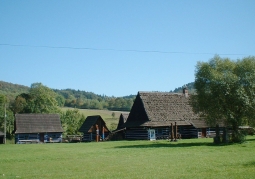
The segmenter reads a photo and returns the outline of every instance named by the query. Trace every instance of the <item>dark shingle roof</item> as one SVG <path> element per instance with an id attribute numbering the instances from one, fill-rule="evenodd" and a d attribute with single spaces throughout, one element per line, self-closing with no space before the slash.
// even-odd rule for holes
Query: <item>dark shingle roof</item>
<path id="1" fill-rule="evenodd" d="M 196 128 L 204 128 L 211 127 L 207 124 L 206 123 L 204 120 L 195 119 L 191 119 L 193 120 L 188 120 L 188 122 L 189 122 Z"/>
<path id="2" fill-rule="evenodd" d="M 130 112 L 129 116 L 125 125 L 125 127 L 146 126 L 156 127 L 163 126 L 169 126 L 173 123 L 177 122 L 177 125 L 191 125 L 189 121 L 192 120 L 196 120 L 200 117 L 194 113 L 190 104 L 189 103 L 189 97 L 185 97 L 185 95 L 181 93 L 152 92 L 138 92 L 138 93 L 133 106 Z"/>
<path id="3" fill-rule="evenodd" d="M 15 133 L 33 133 L 52 132 L 63 132 L 63 130 L 61 124 L 60 118 L 58 114 L 17 114 L 15 115 L 16 129 Z"/>
<path id="4" fill-rule="evenodd" d="M 100 115 L 95 115 L 93 116 L 88 116 L 80 128 L 79 131 L 80 132 L 86 133 L 89 132 L 91 128 L 93 128 L 94 125 L 98 123 L 101 123 L 107 130 L 108 131 L 109 131 L 107 127 L 106 128 L 106 123 L 104 121 L 101 117 Z M 97 121 L 100 120 L 100 122 Z"/>
<path id="5" fill-rule="evenodd" d="M 129 115 L 129 113 L 121 113 L 119 119 L 118 125 L 116 130 L 118 130 L 124 128 L 123 126 L 127 119 Z"/>

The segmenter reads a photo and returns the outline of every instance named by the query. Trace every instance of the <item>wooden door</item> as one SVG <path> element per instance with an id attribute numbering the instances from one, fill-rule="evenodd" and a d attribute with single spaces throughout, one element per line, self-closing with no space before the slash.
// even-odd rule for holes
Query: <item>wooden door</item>
<path id="1" fill-rule="evenodd" d="M 148 131 L 150 140 L 156 140 L 156 138 L 155 129 L 149 129 Z"/>
<path id="2" fill-rule="evenodd" d="M 40 142 L 43 142 L 44 144 L 44 133 L 40 133 Z"/>
<path id="3" fill-rule="evenodd" d="M 206 128 L 202 128 L 202 137 L 206 137 Z"/>

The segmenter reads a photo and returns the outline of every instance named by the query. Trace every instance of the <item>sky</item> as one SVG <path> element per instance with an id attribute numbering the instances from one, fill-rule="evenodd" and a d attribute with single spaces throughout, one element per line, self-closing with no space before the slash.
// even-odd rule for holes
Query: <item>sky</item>
<path id="1" fill-rule="evenodd" d="M 102 95 L 119 97 L 129 95 L 135 95 L 139 91 L 159 91 L 166 92 L 182 86 L 195 80 L 196 63 L 202 61 L 207 62 L 216 55 L 230 58 L 234 60 L 250 56 L 255 56 L 255 0 L 215 0 L 211 1 L 197 0 L 184 0 L 180 1 L 174 0 L 110 0 L 106 1 L 100 0 L 96 1 L 88 0 L 57 0 L 53 1 L 49 0 L 40 1 L 34 0 L 18 1 L 0 0 L 0 81 L 29 86 L 33 83 L 39 82 L 52 89 L 71 89 L 87 91 Z"/>

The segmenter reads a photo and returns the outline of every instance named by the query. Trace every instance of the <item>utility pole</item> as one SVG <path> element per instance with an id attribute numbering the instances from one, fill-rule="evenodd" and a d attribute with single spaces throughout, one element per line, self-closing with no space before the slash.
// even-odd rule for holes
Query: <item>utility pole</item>
<path id="1" fill-rule="evenodd" d="M 5 104 L 5 114 L 4 119 L 5 117 L 4 128 L 4 142 L 6 145 L 6 102 Z"/>

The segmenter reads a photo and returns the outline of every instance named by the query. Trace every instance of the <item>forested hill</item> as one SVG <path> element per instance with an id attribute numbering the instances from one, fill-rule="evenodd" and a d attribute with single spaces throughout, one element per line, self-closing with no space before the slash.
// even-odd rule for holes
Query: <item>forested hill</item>
<path id="1" fill-rule="evenodd" d="M 128 111 L 131 109 L 135 95 L 126 96 L 122 97 L 111 97 L 103 95 L 98 95 L 94 93 L 90 92 L 83 91 L 70 89 L 60 90 L 56 90 L 56 89 L 52 91 L 54 91 L 61 96 L 64 97 L 65 103 L 64 101 L 64 106 L 68 107 L 72 107 L 88 109 L 104 109 L 113 110 Z"/>
<path id="2" fill-rule="evenodd" d="M 105 109 L 114 110 L 129 111 L 131 108 L 133 104 L 133 100 L 135 99 L 136 94 L 122 97 L 111 97 L 103 95 L 98 95 L 92 92 L 89 92 L 71 89 L 64 89 L 60 90 L 56 89 L 52 89 L 57 95 L 56 99 L 57 99 L 59 106 L 74 107 L 78 108 L 91 109 Z M 16 96 L 22 93 L 28 93 L 30 88 L 26 86 L 0 81 L 0 94 L 7 96 L 11 104 L 14 100 L 15 100 Z M 189 91 L 189 93 L 194 93 L 194 83 L 188 83 L 186 85 Z M 174 90 L 169 92 L 177 93 L 181 93 L 182 91 L 182 87 L 179 87 Z"/>
<path id="3" fill-rule="evenodd" d="M 0 81 L 0 94 L 2 94 L 8 97 L 9 100 L 12 101 L 16 98 L 16 96 L 22 93 L 28 93 L 29 89 L 30 89 L 29 87 L 17 84 L 7 83 L 9 82 Z"/>
<path id="4" fill-rule="evenodd" d="M 194 82 L 190 82 L 192 83 L 189 83 L 185 85 L 188 89 L 188 91 L 190 94 L 194 94 L 195 93 Z M 169 92 L 178 93 L 182 93 L 182 91 L 183 87 L 177 87 L 179 88 L 175 88 L 175 90 Z"/>
<path id="5" fill-rule="evenodd" d="M 74 107 L 78 108 L 95 109 L 99 109 L 120 110 L 128 111 L 131 109 L 135 95 L 131 95 L 122 97 L 111 97 L 103 95 L 98 95 L 92 92 L 89 92 L 71 89 L 57 90 L 59 89 L 52 89 L 57 95 L 56 99 L 57 99 L 59 106 Z M 17 84 L 7 83 L 9 82 L 0 81 L 0 94 L 6 95 L 9 100 L 11 104 L 12 103 L 18 95 L 24 93 L 28 93 L 30 88 L 30 87 L 25 86 Z"/>

